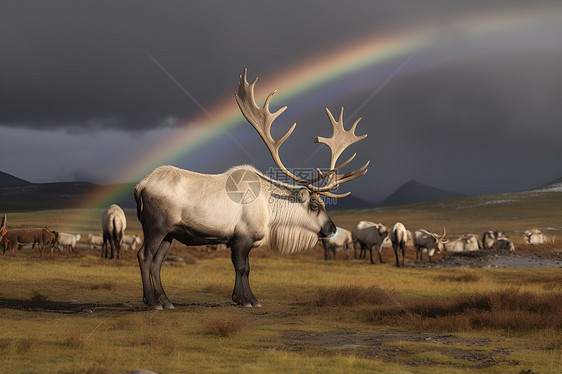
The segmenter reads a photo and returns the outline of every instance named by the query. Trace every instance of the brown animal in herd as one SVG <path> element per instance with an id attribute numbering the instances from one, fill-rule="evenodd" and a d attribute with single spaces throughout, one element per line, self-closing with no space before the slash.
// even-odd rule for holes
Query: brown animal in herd
<path id="1" fill-rule="evenodd" d="M 31 244 L 34 248 L 37 244 L 38 246 L 41 258 L 43 257 L 43 249 L 46 247 L 51 249 L 51 254 L 54 254 L 54 247 L 58 241 L 58 232 L 47 228 L 29 228 L 25 229 L 14 229 L 8 230 L 2 239 L 2 245 L 3 255 L 7 250 L 11 250 L 12 254 L 16 248 L 20 250 L 22 245 Z"/>

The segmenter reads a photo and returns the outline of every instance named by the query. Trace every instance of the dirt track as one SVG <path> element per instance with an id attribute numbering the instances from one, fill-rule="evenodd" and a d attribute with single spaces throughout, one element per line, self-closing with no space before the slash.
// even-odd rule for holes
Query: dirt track
<path id="1" fill-rule="evenodd" d="M 372 333 L 344 330 L 339 332 L 321 333 L 313 333 L 297 331 L 286 332 L 282 337 L 283 346 L 275 345 L 270 349 L 277 349 L 289 351 L 314 351 L 335 352 L 341 354 L 353 354 L 368 358 L 380 359 L 387 362 L 397 362 L 412 367 L 424 366 L 431 363 L 417 360 L 414 353 L 422 351 L 435 353 L 464 361 L 467 368 L 479 369 L 496 365 L 501 362 L 510 365 L 518 364 L 510 358 L 510 351 L 506 349 L 491 349 L 490 344 L 493 340 L 486 338 L 463 338 L 451 334 L 441 335 L 429 334 L 421 332 L 413 332 L 390 330 Z M 410 342 L 416 344 L 415 348 L 404 346 L 403 342 Z"/>
<path id="2" fill-rule="evenodd" d="M 562 268 L 562 252 L 558 251 L 543 253 L 534 253 L 530 254 L 526 253 L 486 251 L 481 250 L 472 252 L 449 254 L 436 261 L 432 265 L 426 262 L 422 263 L 407 263 L 406 267 L 422 268 L 429 267 L 439 268 L 464 267 L 478 268 L 497 267 L 528 268 Z"/>

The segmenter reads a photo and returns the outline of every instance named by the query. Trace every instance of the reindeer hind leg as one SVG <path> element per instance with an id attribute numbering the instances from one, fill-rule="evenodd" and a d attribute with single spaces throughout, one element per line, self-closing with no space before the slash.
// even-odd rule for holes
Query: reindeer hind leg
<path id="1" fill-rule="evenodd" d="M 160 244 L 158 248 L 157 252 L 152 261 L 150 265 L 150 275 L 154 289 L 156 299 L 160 306 L 169 309 L 175 308 L 167 296 L 164 290 L 161 282 L 160 273 L 163 260 L 167 254 L 171 246 L 172 238 L 165 237 Z"/>
<path id="2" fill-rule="evenodd" d="M 157 233 L 153 233 L 145 230 L 144 234 L 145 238 L 143 245 L 139 249 L 137 253 L 143 288 L 143 303 L 158 310 L 163 308 L 157 300 L 151 277 L 151 269 L 154 258 L 162 241 L 164 238 L 165 234 Z"/>

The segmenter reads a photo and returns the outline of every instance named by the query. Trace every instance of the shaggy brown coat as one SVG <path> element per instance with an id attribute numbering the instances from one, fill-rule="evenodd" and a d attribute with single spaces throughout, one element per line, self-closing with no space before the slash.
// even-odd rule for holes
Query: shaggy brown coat
<path id="1" fill-rule="evenodd" d="M 2 239 L 2 245 L 3 255 L 7 250 L 11 250 L 12 254 L 16 248 L 20 250 L 22 245 L 29 244 L 33 245 L 34 248 L 37 243 L 39 248 L 40 256 L 43 257 L 43 250 L 46 245 L 51 249 L 51 254 L 53 254 L 54 247 L 58 242 L 58 232 L 45 228 L 28 228 L 26 229 L 14 229 L 8 230 Z"/>

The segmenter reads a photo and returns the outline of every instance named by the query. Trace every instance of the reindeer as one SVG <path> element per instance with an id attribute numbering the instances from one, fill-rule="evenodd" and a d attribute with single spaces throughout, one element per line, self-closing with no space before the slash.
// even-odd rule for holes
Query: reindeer
<path id="1" fill-rule="evenodd" d="M 108 243 L 111 248 L 111 254 L 110 259 L 114 259 L 114 247 L 116 251 L 116 258 L 119 259 L 119 254 L 123 236 L 126 226 L 126 218 L 122 209 L 117 204 L 113 204 L 102 214 L 103 242 L 101 256 L 107 258 L 108 256 Z"/>
<path id="2" fill-rule="evenodd" d="M 532 229 L 523 231 L 523 235 L 526 243 L 532 245 L 538 245 L 543 244 L 547 242 L 547 237 L 543 234 L 541 230 L 536 228 L 532 228 Z"/>
<path id="3" fill-rule="evenodd" d="M 369 251 L 371 264 L 374 264 L 372 252 L 373 246 L 377 250 L 380 263 L 383 264 L 382 255 L 382 244 L 388 234 L 387 228 L 381 223 L 375 223 L 368 221 L 360 221 L 353 230 L 353 234 L 354 242 L 360 245 L 360 253 L 359 258 L 364 259 L 366 255 L 366 251 Z M 356 245 L 354 251 L 354 255 L 357 259 L 356 252 Z"/>
<path id="4" fill-rule="evenodd" d="M 103 235 L 101 234 L 95 234 L 89 233 L 88 236 L 88 242 L 90 249 L 94 249 L 94 247 L 99 246 L 103 246 Z"/>
<path id="5" fill-rule="evenodd" d="M 402 253 L 402 266 L 404 266 L 405 250 L 406 243 L 408 239 L 408 234 L 406 229 L 404 225 L 400 222 L 396 222 L 391 229 L 389 236 L 392 243 L 396 259 L 396 267 L 400 267 L 398 248 L 400 248 Z"/>
<path id="6" fill-rule="evenodd" d="M 46 227 L 44 228 L 35 228 L 15 229 L 7 230 L 2 238 L 3 248 L 3 255 L 7 250 L 11 250 L 13 254 L 15 249 L 21 249 L 22 245 L 31 244 L 33 250 L 37 244 L 38 246 L 40 257 L 43 258 L 43 250 L 47 245 L 51 250 L 51 255 L 54 255 L 54 248 L 58 242 L 59 235 L 57 231 L 51 230 Z"/>
<path id="7" fill-rule="evenodd" d="M 477 251 L 482 249 L 482 243 L 477 235 L 473 234 L 470 234 L 463 236 L 451 241 L 448 241 L 445 245 L 445 251 L 455 253 Z"/>
<path id="8" fill-rule="evenodd" d="M 318 170 L 318 175 L 310 179 L 304 179 L 295 175 L 284 166 L 279 155 L 279 149 L 294 130 L 296 123 L 277 141 L 271 137 L 271 127 L 274 121 L 287 107 L 282 108 L 272 114 L 269 110 L 269 104 L 275 91 L 269 94 L 263 107 L 257 106 L 254 96 L 254 89 L 257 79 L 249 84 L 244 70 L 235 97 L 241 112 L 258 133 L 268 148 L 277 168 L 298 185 L 291 185 L 267 177 L 251 166 L 245 165 L 234 167 L 222 174 L 212 175 L 196 173 L 170 166 L 162 166 L 157 168 L 135 186 L 134 195 L 137 205 L 137 216 L 142 226 L 144 237 L 144 243 L 137 253 L 143 286 L 143 302 L 154 309 L 174 308 L 163 289 L 160 276 L 162 262 L 169 250 L 173 239 L 187 245 L 225 244 L 231 248 L 231 257 L 235 271 L 235 282 L 231 300 L 242 307 L 261 307 L 251 289 L 249 281 L 250 266 L 248 256 L 252 248 L 267 246 L 282 254 L 298 253 L 313 247 L 320 237 L 328 237 L 337 230 L 329 216 L 320 195 L 338 198 L 350 195 L 331 192 L 343 183 L 365 175 L 368 162 L 359 169 L 341 175 L 337 172 L 349 163 L 355 156 L 336 166 L 338 157 L 350 145 L 367 136 L 354 134 L 359 118 L 348 132 L 343 128 L 343 107 L 337 122 L 327 108 L 326 111 L 333 127 L 333 136 L 329 138 L 316 137 L 314 142 L 326 144 L 331 150 L 332 154 L 329 170 L 325 172 Z"/>
<path id="9" fill-rule="evenodd" d="M 353 239 L 352 234 L 350 231 L 340 227 L 336 227 L 336 231 L 332 237 L 326 238 L 322 238 L 321 240 L 324 250 L 324 260 L 329 260 L 333 256 L 334 261 L 336 257 L 336 249 L 341 248 L 347 252 L 349 245 L 353 245 Z"/>
<path id="10" fill-rule="evenodd" d="M 58 243 L 57 243 L 59 251 L 62 253 L 65 246 L 69 246 L 69 253 L 72 253 L 76 248 L 77 244 L 81 237 L 81 235 L 79 234 L 71 234 L 60 232 L 59 235 Z"/>
<path id="11" fill-rule="evenodd" d="M 125 248 L 128 247 L 133 250 L 136 250 L 137 246 L 140 246 L 142 243 L 140 236 L 134 234 L 132 235 L 123 235 L 122 242 Z"/>
<path id="12" fill-rule="evenodd" d="M 7 219 L 6 215 L 4 215 L 0 224 L 0 243 L 3 243 L 4 241 L 3 239 L 7 232 L 6 226 L 7 224 Z M 5 250 L 4 248 L 4 253 L 2 254 L 5 254 Z"/>
<path id="13" fill-rule="evenodd" d="M 500 239 L 509 239 L 507 235 L 502 231 L 494 231 L 491 230 L 484 232 L 482 236 L 482 241 L 483 249 L 496 249 L 496 242 Z"/>
<path id="14" fill-rule="evenodd" d="M 444 244 L 448 241 L 445 239 L 446 233 L 445 227 L 442 237 L 435 233 L 432 233 L 424 229 L 416 230 L 414 234 L 414 245 L 416 249 L 416 261 L 418 261 L 418 254 L 419 256 L 419 261 L 423 261 L 423 251 L 428 253 L 429 262 L 432 263 L 431 258 L 437 249 L 440 254 L 444 249 Z"/>

